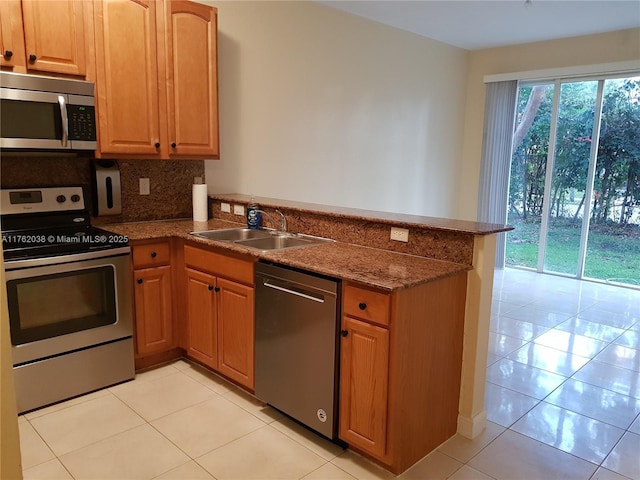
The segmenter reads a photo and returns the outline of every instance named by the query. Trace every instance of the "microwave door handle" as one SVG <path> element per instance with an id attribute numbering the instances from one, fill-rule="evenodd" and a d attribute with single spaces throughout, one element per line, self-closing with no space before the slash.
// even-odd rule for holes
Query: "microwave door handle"
<path id="1" fill-rule="evenodd" d="M 60 106 L 62 126 L 62 147 L 67 147 L 68 145 L 69 132 L 68 129 L 68 117 L 65 99 L 63 95 L 58 95 L 58 102 Z"/>

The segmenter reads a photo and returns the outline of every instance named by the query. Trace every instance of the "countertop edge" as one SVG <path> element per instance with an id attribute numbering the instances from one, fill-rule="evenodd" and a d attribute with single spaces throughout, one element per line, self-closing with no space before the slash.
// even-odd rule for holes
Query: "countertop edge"
<path id="1" fill-rule="evenodd" d="M 253 197 L 259 206 L 274 208 L 283 208 L 306 213 L 328 215 L 339 218 L 346 218 L 370 222 L 381 222 L 396 226 L 426 228 L 436 230 L 481 236 L 495 234 L 509 231 L 514 229 L 510 225 L 462 220 L 455 220 L 443 218 L 360 209 L 346 207 L 330 206 L 319 204 L 278 199 L 267 197 Z M 241 194 L 216 194 L 209 194 L 210 199 L 228 202 L 234 202 L 246 204 L 251 200 L 252 196 Z"/>

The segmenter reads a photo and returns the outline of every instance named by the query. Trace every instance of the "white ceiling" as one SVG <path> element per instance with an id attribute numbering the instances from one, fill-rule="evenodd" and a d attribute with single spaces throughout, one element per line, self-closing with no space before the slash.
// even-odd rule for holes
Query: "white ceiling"
<path id="1" fill-rule="evenodd" d="M 323 4 L 461 48 L 472 50 L 584 35 L 640 27 L 640 0 L 445 0 L 433 1 L 417 0 L 413 1 L 397 0 L 319 0 Z"/>

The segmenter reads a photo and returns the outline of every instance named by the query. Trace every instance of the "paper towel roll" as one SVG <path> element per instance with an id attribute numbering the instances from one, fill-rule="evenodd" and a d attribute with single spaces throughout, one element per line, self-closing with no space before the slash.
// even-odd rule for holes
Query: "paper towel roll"
<path id="1" fill-rule="evenodd" d="M 207 184 L 194 184 L 192 192 L 193 200 L 193 221 L 208 221 L 208 205 Z"/>

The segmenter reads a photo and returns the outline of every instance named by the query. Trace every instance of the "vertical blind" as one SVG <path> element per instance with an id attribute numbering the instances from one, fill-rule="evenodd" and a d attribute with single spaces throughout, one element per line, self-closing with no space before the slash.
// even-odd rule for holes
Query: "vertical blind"
<path id="1" fill-rule="evenodd" d="M 514 80 L 486 84 L 486 91 L 483 138 L 478 204 L 478 221 L 505 224 L 507 219 L 507 206 L 511 160 L 512 144 L 518 87 L 518 82 Z M 505 256 L 506 234 L 502 233 L 497 236 L 496 268 L 504 268 Z"/>

